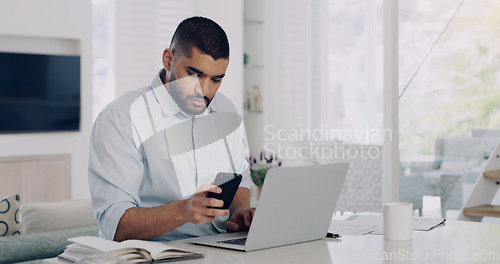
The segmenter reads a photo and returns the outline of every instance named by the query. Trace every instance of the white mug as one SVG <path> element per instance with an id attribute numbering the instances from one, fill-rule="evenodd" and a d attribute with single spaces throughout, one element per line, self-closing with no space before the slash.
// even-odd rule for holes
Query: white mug
<path id="1" fill-rule="evenodd" d="M 412 239 L 413 225 L 413 205 L 409 203 L 385 203 L 383 210 L 383 235 L 384 239 L 389 240 L 408 240 Z"/>

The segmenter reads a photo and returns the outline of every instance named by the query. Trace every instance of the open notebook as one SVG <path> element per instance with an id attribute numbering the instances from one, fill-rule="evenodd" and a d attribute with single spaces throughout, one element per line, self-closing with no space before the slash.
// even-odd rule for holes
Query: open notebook
<path id="1" fill-rule="evenodd" d="M 204 257 L 201 253 L 193 252 L 170 246 L 159 242 L 155 242 L 138 240 L 128 240 L 121 242 L 117 242 L 97 237 L 87 236 L 72 238 L 67 240 L 74 243 L 69 245 L 63 253 L 58 256 L 58 259 L 72 263 L 87 258 L 91 258 L 103 260 L 108 259 L 119 259 L 129 263 L 153 263 L 189 259 Z"/>

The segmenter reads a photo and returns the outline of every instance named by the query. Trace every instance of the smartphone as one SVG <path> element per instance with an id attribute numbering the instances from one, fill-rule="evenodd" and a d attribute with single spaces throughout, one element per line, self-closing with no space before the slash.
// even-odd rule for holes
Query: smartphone
<path id="1" fill-rule="evenodd" d="M 222 207 L 211 207 L 209 208 L 224 209 L 229 209 L 229 208 L 236 193 L 242 178 L 241 174 L 229 173 L 218 173 L 215 179 L 213 184 L 219 186 L 223 191 L 219 194 L 209 192 L 207 196 L 209 198 L 215 198 L 223 201 L 224 203 Z"/>

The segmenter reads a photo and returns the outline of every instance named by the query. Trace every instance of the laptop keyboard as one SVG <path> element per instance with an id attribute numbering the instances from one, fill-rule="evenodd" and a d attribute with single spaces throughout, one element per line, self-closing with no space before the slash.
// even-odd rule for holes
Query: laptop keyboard
<path id="1" fill-rule="evenodd" d="M 243 238 L 234 239 L 219 241 L 216 242 L 218 243 L 226 244 L 241 245 L 245 245 L 247 237 L 243 237 Z"/>

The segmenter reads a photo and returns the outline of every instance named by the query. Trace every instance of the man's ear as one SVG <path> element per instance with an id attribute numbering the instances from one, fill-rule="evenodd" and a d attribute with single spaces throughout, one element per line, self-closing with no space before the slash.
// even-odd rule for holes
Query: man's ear
<path id="1" fill-rule="evenodd" d="M 166 48 L 163 53 L 162 62 L 163 62 L 163 66 L 166 71 L 171 71 L 171 69 L 173 58 L 173 52 L 170 48 Z"/>

